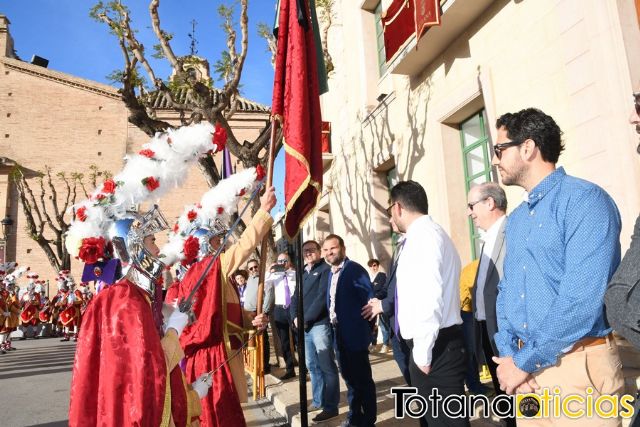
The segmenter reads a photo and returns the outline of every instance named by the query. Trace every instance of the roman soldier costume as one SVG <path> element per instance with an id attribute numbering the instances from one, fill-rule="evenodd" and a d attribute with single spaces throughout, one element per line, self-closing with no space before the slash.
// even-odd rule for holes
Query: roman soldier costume
<path id="1" fill-rule="evenodd" d="M 192 382 L 199 374 L 223 366 L 213 374 L 213 390 L 201 401 L 203 409 L 200 421 L 202 426 L 246 426 L 240 402 L 247 402 L 247 387 L 242 357 L 234 357 L 225 364 L 226 360 L 241 347 L 247 330 L 251 328 L 251 319 L 244 315 L 236 288 L 229 281 L 230 275 L 242 265 L 270 230 L 273 221 L 269 213 L 259 210 L 236 243 L 220 254 L 210 270 L 206 271 L 214 251 L 210 241 L 225 234 L 227 230 L 224 224 L 237 208 L 237 198 L 249 192 L 259 175 L 253 167 L 222 181 L 202 197 L 201 203 L 187 208 L 179 220 L 169 243 L 163 250 L 169 260 L 173 259 L 171 252 L 177 247 L 176 240 L 183 242 L 179 280 L 174 283 L 167 292 L 165 303 L 180 301 L 188 296 L 201 276 L 205 275 L 204 281 L 195 294 L 193 309 L 196 321 L 186 327 L 179 339 L 186 356 L 186 378 Z M 189 255 L 192 251 L 189 246 L 197 248 L 198 258 L 194 261 Z"/>
<path id="2" fill-rule="evenodd" d="M 26 330 L 30 327 L 36 327 L 40 321 L 38 317 L 40 306 L 40 301 L 39 294 L 36 293 L 36 285 L 34 281 L 38 279 L 38 275 L 32 273 L 27 276 L 29 280 L 26 292 L 23 293 L 21 299 L 22 311 L 20 315 L 20 319 L 21 325 L 24 325 L 25 335 L 26 337 Z"/>
<path id="3" fill-rule="evenodd" d="M 0 298 L 3 299 L 6 311 L 2 312 L 4 321 L 0 325 L 0 349 L 4 352 L 11 350 L 15 350 L 12 345 L 10 334 L 17 329 L 19 322 L 19 318 L 21 311 L 20 302 L 16 290 L 16 280 L 23 274 L 28 271 L 28 267 L 24 267 L 16 268 L 16 263 L 8 263 L 13 265 L 6 266 L 1 270 L 5 272 L 5 276 L 2 282 L 3 286 L 0 292 Z"/>
<path id="4" fill-rule="evenodd" d="M 62 301 L 62 309 L 59 314 L 59 321 L 63 326 L 65 333 L 64 337 L 62 341 L 69 341 L 72 336 L 74 341 L 77 341 L 81 317 L 81 309 L 84 303 L 84 298 L 81 291 L 73 289 L 74 285 L 71 281 L 71 288 L 66 295 L 66 302 Z"/>
<path id="5" fill-rule="evenodd" d="M 69 426 L 128 426 L 133 425 L 156 426 L 196 426 L 200 410 L 200 400 L 208 391 L 211 376 L 205 371 L 191 384 L 187 383 L 178 364 L 183 356 L 178 339 L 189 317 L 173 307 L 165 307 L 167 316 L 163 316 L 162 289 L 157 284 L 165 266 L 158 257 L 158 250 L 151 236 L 167 228 L 166 222 L 156 206 L 143 215 L 126 209 L 169 190 L 184 177 L 188 164 L 212 148 L 211 135 L 213 129 L 210 124 L 200 124 L 159 134 L 145 147 L 144 153 L 130 157 L 124 170 L 94 193 L 90 200 L 76 207 L 76 218 L 68 232 L 67 245 L 69 252 L 86 262 L 82 281 L 102 281 L 105 285 L 87 306 L 78 340 L 72 380 L 69 415 Z"/>

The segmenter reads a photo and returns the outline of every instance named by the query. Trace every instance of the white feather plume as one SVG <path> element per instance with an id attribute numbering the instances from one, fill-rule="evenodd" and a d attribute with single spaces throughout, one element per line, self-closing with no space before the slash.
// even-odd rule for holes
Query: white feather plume
<path id="1" fill-rule="evenodd" d="M 238 203 L 241 197 L 250 195 L 256 184 L 256 168 L 249 168 L 220 181 L 216 186 L 209 190 L 202 196 L 200 205 L 187 205 L 178 219 L 175 228 L 170 232 L 168 242 L 161 250 L 161 256 L 164 264 L 169 266 L 184 259 L 183 246 L 189 231 L 192 226 L 192 222 L 189 218 L 189 213 L 193 211 L 197 215 L 196 220 L 200 223 L 208 223 L 218 219 L 224 222 L 228 222 L 230 217 L 238 210 Z"/>
<path id="2" fill-rule="evenodd" d="M 77 218 L 71 224 L 67 233 L 66 246 L 69 253 L 73 256 L 78 256 L 83 239 L 91 237 L 106 237 L 110 226 L 113 221 L 124 216 L 127 210 L 145 201 L 159 198 L 184 182 L 189 168 L 196 160 L 215 148 L 212 139 L 214 128 L 210 123 L 202 123 L 175 129 L 171 129 L 164 133 L 158 133 L 143 147 L 149 155 L 139 154 L 128 156 L 123 170 L 114 176 L 113 181 L 117 184 L 113 193 L 103 192 L 103 183 L 92 194 L 90 200 L 83 201 L 73 207 L 76 211 L 84 207 L 85 221 Z M 158 182 L 158 187 L 150 190 L 144 183 L 151 178 Z"/>

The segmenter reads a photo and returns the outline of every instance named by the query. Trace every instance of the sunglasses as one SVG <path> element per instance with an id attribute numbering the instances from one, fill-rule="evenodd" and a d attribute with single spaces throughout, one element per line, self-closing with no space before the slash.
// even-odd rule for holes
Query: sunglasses
<path id="1" fill-rule="evenodd" d="M 252 266 L 247 268 L 249 269 L 247 270 L 254 271 L 252 270 L 257 270 L 258 268 L 258 266 Z"/>
<path id="2" fill-rule="evenodd" d="M 391 217 L 391 209 L 399 202 L 395 202 L 393 203 L 387 208 L 386 209 L 387 216 Z"/>
<path id="3" fill-rule="evenodd" d="M 518 146 L 522 144 L 524 141 L 508 141 L 508 142 L 497 144 L 493 147 L 494 153 L 498 160 L 500 160 L 502 155 L 502 151 L 510 147 Z"/>
<path id="4" fill-rule="evenodd" d="M 289 261 L 286 259 L 278 259 L 277 262 L 279 264 L 285 264 Z"/>
<path id="5" fill-rule="evenodd" d="M 469 210 L 473 211 L 475 205 L 483 201 L 487 200 L 487 198 L 483 198 L 483 199 L 478 200 L 472 203 L 468 203 L 467 206 Z"/>
<path id="6" fill-rule="evenodd" d="M 640 92 L 635 92 L 634 94 L 633 92 L 635 110 L 638 115 L 640 116 Z"/>

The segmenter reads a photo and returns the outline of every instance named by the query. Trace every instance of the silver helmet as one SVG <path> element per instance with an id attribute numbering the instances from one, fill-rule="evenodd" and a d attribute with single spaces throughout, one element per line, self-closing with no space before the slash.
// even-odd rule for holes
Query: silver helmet
<path id="1" fill-rule="evenodd" d="M 213 221 L 209 221 L 205 223 L 196 223 L 188 232 L 188 234 L 198 238 L 200 246 L 199 253 L 199 260 L 215 252 L 215 250 L 211 244 L 211 239 L 215 237 L 221 237 L 227 234 L 228 228 L 219 218 L 215 218 Z"/>
<path id="2" fill-rule="evenodd" d="M 114 247 L 114 256 L 121 260 L 124 275 L 135 284 L 145 290 L 152 298 L 155 293 L 155 285 L 165 267 L 158 257 L 148 251 L 144 244 L 145 237 L 153 235 L 164 230 L 168 229 L 168 223 L 155 204 L 148 212 L 141 214 L 134 212 L 129 212 L 127 217 L 115 221 L 111 227 L 109 235 Z"/>

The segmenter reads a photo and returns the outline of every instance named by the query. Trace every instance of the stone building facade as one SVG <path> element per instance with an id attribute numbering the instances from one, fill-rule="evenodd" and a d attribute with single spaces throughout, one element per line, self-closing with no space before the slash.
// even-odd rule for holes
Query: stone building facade
<path id="1" fill-rule="evenodd" d="M 141 145 L 150 138 L 127 122 L 128 112 L 121 100 L 116 88 L 25 62 L 15 55 L 7 17 L 0 15 L 0 217 L 10 219 L 13 223 L 7 230 L 7 236 L 0 235 L 0 260 L 16 260 L 20 264 L 29 266 L 44 279 L 50 279 L 50 290 L 55 291 L 55 272 L 40 247 L 25 233 L 25 217 L 10 173 L 18 164 L 27 175 L 37 198 L 40 191 L 36 180 L 37 172 L 48 166 L 55 172 L 80 172 L 88 175 L 91 164 L 115 174 L 122 169 L 125 155 L 139 151 Z M 184 205 L 197 202 L 208 187 L 201 172 L 194 165 L 185 185 L 158 201 L 168 221 L 172 222 L 182 212 Z M 268 107 L 243 99 L 238 112 L 230 122 L 238 141 L 253 140 L 269 120 Z M 159 105 L 158 118 L 178 124 L 178 113 Z M 77 281 L 80 276 L 81 263 L 72 261 L 72 271 Z M 79 195 L 78 202 L 85 197 Z"/>
<path id="2" fill-rule="evenodd" d="M 412 27 L 401 38 L 393 24 L 381 25 L 412 5 L 426 6 L 434 0 L 335 0 L 333 22 L 328 32 L 328 48 L 336 69 L 329 77 L 329 92 L 321 97 L 323 120 L 331 122 L 332 154 L 325 154 L 324 194 L 316 215 L 305 227 L 306 237 L 321 237 L 332 231 L 345 237 L 348 256 L 364 264 L 372 256 L 386 264 L 392 255 L 392 235 L 386 214 L 390 187 L 399 180 L 417 180 L 427 189 L 431 214 L 451 235 L 465 265 L 477 254 L 477 234 L 466 215 L 466 192 L 473 184 L 500 178 L 490 164 L 497 116 L 533 106 L 553 116 L 563 130 L 566 149 L 559 160 L 569 173 L 597 183 L 614 197 L 623 218 L 622 245 L 625 250 L 640 207 L 640 157 L 635 153 L 639 138 L 627 121 L 632 105 L 632 94 L 640 85 L 639 0 L 440 0 L 441 22 L 417 37 Z M 522 191 L 516 187 L 507 187 L 510 210 L 520 203 Z"/>

